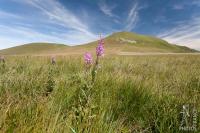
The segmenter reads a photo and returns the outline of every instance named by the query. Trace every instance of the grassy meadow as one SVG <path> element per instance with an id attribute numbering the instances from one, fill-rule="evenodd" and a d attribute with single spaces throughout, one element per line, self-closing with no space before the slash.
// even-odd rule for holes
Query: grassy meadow
<path id="1" fill-rule="evenodd" d="M 0 132 L 5 133 L 99 133 L 129 133 L 133 132 L 158 133 L 176 133 L 183 132 L 179 130 L 180 121 L 179 116 L 180 112 L 179 107 L 186 103 L 194 103 L 198 111 L 200 110 L 200 55 L 160 55 L 158 56 L 106 56 L 100 59 L 100 66 L 97 72 L 95 82 L 91 84 L 91 76 L 90 71 L 85 68 L 83 57 L 79 56 L 63 57 L 65 56 L 56 57 L 56 64 L 52 65 L 49 57 L 23 56 L 14 56 L 6 57 L 6 63 L 0 63 Z M 199 131 L 200 124 L 198 121 L 197 126 Z"/>

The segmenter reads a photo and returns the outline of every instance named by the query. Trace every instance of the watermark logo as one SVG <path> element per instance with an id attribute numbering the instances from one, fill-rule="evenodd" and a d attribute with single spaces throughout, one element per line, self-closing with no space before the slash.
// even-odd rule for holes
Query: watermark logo
<path id="1" fill-rule="evenodd" d="M 184 104 L 180 109 L 180 121 L 179 130 L 186 131 L 191 131 L 196 132 L 197 130 L 197 113 L 198 115 L 196 107 L 195 108 L 194 104 Z"/>

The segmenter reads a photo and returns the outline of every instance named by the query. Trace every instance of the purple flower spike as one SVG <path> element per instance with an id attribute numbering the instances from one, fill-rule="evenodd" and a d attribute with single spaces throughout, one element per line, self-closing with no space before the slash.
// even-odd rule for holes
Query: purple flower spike
<path id="1" fill-rule="evenodd" d="M 52 64 L 56 64 L 56 60 L 55 56 L 52 56 L 51 58 L 51 62 Z"/>
<path id="2" fill-rule="evenodd" d="M 91 65 L 92 63 L 92 57 L 91 53 L 85 53 L 84 58 L 85 62 L 87 65 Z"/>
<path id="3" fill-rule="evenodd" d="M 5 57 L 4 56 L 0 56 L 0 62 L 4 62 L 5 64 Z"/>
<path id="4" fill-rule="evenodd" d="M 103 47 L 104 42 L 103 39 L 100 39 L 99 42 L 98 47 L 97 45 L 96 52 L 97 56 L 101 56 L 104 55 L 104 45 Z"/>

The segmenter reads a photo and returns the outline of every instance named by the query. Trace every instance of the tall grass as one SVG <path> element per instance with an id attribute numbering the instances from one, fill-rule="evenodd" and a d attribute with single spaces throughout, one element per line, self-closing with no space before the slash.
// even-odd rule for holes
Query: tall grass
<path id="1" fill-rule="evenodd" d="M 63 132 L 70 133 L 68 132 L 78 133 L 82 132 L 87 133 L 120 133 L 137 132 L 174 133 L 179 132 L 179 106 L 185 103 L 194 103 L 199 111 L 200 109 L 200 60 L 199 56 L 191 56 L 159 56 L 107 57 L 101 60 L 101 67 L 98 72 L 95 82 L 93 86 L 87 86 L 87 80 L 85 77 L 85 72 L 84 63 L 82 57 L 58 57 L 55 65 L 51 64 L 50 58 L 46 57 L 8 57 L 5 64 L 1 63 L 0 68 L 0 132 L 16 133 L 45 132 L 56 133 Z M 90 92 L 86 91 L 88 87 L 92 90 Z M 200 127 L 199 122 L 197 127 Z"/>

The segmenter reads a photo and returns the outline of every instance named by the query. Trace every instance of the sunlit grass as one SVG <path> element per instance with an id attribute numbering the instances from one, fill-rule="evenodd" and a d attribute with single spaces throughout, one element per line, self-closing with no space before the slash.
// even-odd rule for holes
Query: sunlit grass
<path id="1" fill-rule="evenodd" d="M 195 103 L 199 111 L 200 109 L 200 103 L 198 102 L 200 98 L 200 60 L 199 56 L 177 56 L 140 56 L 104 57 L 101 61 L 101 67 L 96 75 L 96 79 L 91 91 L 90 98 L 86 102 L 82 91 L 86 86 L 84 62 L 83 57 L 56 57 L 56 65 L 51 65 L 51 57 L 12 57 L 6 58 L 6 64 L 0 63 L 0 132 L 52 132 L 58 133 L 66 132 L 105 133 L 109 132 L 113 133 L 130 132 L 161 132 L 165 133 L 172 132 L 179 132 L 179 117 L 178 107 L 185 103 Z"/>

